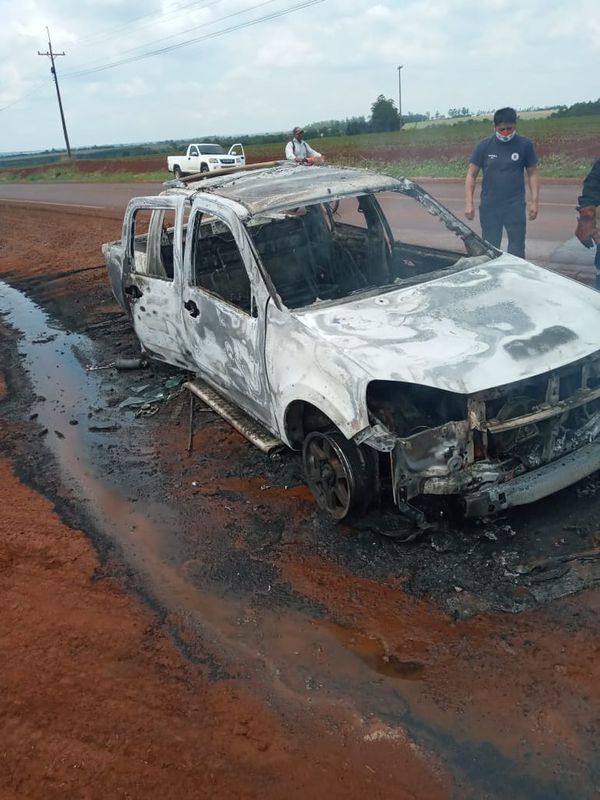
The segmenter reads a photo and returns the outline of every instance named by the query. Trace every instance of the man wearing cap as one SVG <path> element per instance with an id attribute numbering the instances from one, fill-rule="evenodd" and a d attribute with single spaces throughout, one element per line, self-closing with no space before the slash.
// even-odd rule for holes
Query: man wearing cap
<path id="1" fill-rule="evenodd" d="M 303 138 L 303 129 L 297 126 L 293 129 L 291 141 L 286 145 L 285 152 L 285 158 L 290 161 L 312 165 L 318 163 L 322 163 L 324 159 L 322 155 L 311 147 Z"/>
<path id="2" fill-rule="evenodd" d="M 517 115 L 513 108 L 498 109 L 494 115 L 495 134 L 479 142 L 472 153 L 465 182 L 465 217 L 471 221 L 474 217 L 473 197 L 478 173 L 482 170 L 483 176 L 480 206 L 480 221 L 483 238 L 496 247 L 500 247 L 503 229 L 507 231 L 508 239 L 507 252 L 525 258 L 526 216 L 531 221 L 536 219 L 538 213 L 540 181 L 537 168 L 538 158 L 532 141 L 516 133 Z M 525 174 L 529 186 L 530 200 L 526 207 Z"/>
<path id="3" fill-rule="evenodd" d="M 596 288 L 600 290 L 600 159 L 597 159 L 583 183 L 582 194 L 578 200 L 577 209 L 579 213 L 577 229 L 575 235 L 584 246 L 590 248 L 596 245 L 596 249 L 594 262 L 596 270 Z"/>

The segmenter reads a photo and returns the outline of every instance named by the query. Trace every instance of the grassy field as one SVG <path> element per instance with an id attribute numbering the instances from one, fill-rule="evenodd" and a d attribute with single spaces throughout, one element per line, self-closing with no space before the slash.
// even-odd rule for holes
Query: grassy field
<path id="1" fill-rule="evenodd" d="M 489 120 L 460 120 L 451 124 L 437 125 L 379 134 L 366 134 L 349 137 L 324 137 L 311 141 L 312 145 L 324 154 L 329 163 L 366 167 L 391 174 L 415 177 L 463 177 L 471 150 L 476 142 L 494 132 Z M 574 118 L 523 118 L 519 124 L 519 132 L 533 139 L 540 157 L 541 176 L 582 178 L 589 170 L 591 163 L 600 156 L 600 115 Z M 159 181 L 168 179 L 164 155 L 95 161 L 85 160 L 63 161 L 43 166 L 0 170 L 0 182 L 41 181 Z M 281 159 L 285 145 L 283 141 L 275 144 L 251 145 L 246 148 L 247 160 L 251 163 Z"/>
<path id="2" fill-rule="evenodd" d="M 130 183 L 144 181 L 161 182 L 169 179 L 169 174 L 166 169 L 127 169 L 126 159 L 120 159 L 115 170 L 115 162 L 107 161 L 105 165 L 99 165 L 96 170 L 83 171 L 78 168 L 81 162 L 74 162 L 70 163 L 66 161 L 55 164 L 33 168 L 13 170 L 0 170 L 0 183 L 71 182 L 101 182 Z M 29 174 L 29 169 L 33 170 Z"/>

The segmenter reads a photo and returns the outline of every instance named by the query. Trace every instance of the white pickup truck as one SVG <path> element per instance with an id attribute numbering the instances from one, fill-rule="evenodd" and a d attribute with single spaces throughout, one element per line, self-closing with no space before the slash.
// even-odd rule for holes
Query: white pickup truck
<path id="1" fill-rule="evenodd" d="M 220 144 L 208 143 L 193 143 L 188 146 L 186 154 L 167 157 L 167 169 L 173 173 L 176 179 L 183 175 L 201 172 L 208 172 L 225 168 L 241 166 L 245 165 L 245 156 L 244 149 L 241 143 L 237 143 L 231 146 L 227 153 Z"/>

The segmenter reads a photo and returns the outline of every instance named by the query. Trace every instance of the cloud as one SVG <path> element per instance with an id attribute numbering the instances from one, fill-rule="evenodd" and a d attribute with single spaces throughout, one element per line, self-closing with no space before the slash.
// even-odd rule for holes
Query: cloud
<path id="1" fill-rule="evenodd" d="M 50 29 L 54 48 L 67 54 L 56 61 L 72 145 L 179 138 L 193 136 L 291 129 L 296 123 L 369 114 L 372 101 L 380 94 L 397 99 L 398 65 L 402 64 L 403 111 L 446 111 L 450 107 L 491 108 L 508 103 L 520 107 L 594 99 L 599 95 L 595 73 L 589 66 L 597 61 L 600 44 L 600 23 L 595 0 L 557 0 L 550 6 L 544 0 L 480 0 L 476 5 L 470 0 L 328 0 L 284 16 L 218 36 L 218 32 L 300 4 L 301 0 L 238 0 L 138 0 L 25 0 L 5 6 L 0 34 L 0 107 L 22 100 L 0 113 L 0 151 L 61 146 L 54 89 L 49 79 L 49 60 L 36 54 L 47 49 L 46 24 Z M 212 37 L 172 52 L 77 77 L 75 73 L 197 37 Z"/>

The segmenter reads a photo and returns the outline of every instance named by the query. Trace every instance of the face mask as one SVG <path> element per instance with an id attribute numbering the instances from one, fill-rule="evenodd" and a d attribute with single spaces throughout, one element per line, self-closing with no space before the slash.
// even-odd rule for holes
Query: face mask
<path id="1" fill-rule="evenodd" d="M 506 143 L 506 142 L 510 142 L 514 137 L 516 133 L 516 131 L 514 131 L 508 135 L 504 135 L 496 131 L 496 138 L 500 141 Z"/>

